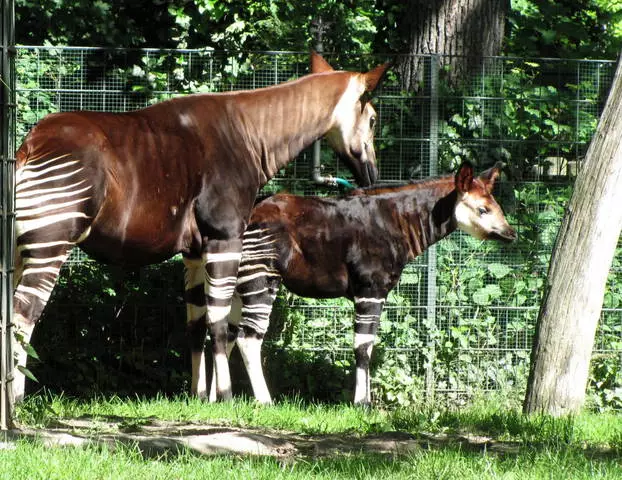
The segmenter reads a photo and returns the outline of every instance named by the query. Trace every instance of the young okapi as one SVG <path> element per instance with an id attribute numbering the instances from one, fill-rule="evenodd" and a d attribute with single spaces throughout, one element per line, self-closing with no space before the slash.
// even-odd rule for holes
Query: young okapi
<path id="1" fill-rule="evenodd" d="M 382 187 L 360 190 L 344 197 L 303 197 L 286 194 L 277 194 L 259 203 L 254 209 L 245 235 L 234 304 L 230 319 L 232 333 L 228 347 L 230 351 L 235 341 L 240 349 L 257 400 L 264 403 L 272 402 L 261 367 L 260 350 L 278 288 L 281 282 L 291 291 L 301 296 L 320 298 L 347 297 L 355 303 L 354 347 L 356 360 L 356 381 L 354 402 L 366 404 L 371 402 L 369 363 L 380 316 L 388 293 L 395 287 L 406 264 L 457 228 L 481 239 L 493 239 L 510 242 L 516 239 L 516 233 L 508 224 L 500 207 L 492 196 L 493 186 L 500 172 L 500 164 L 474 178 L 471 164 L 463 163 L 455 176 L 447 176 L 394 187 Z"/>
<path id="2" fill-rule="evenodd" d="M 16 154 L 16 264 L 14 301 L 17 362 L 23 367 L 27 361 L 23 343 L 28 342 L 72 246 L 77 245 L 96 260 L 137 266 L 159 262 L 181 252 L 184 260 L 188 331 L 192 349 L 192 394 L 206 396 L 203 350 L 208 328 L 211 335 L 219 400 L 232 397 L 226 353 L 227 320 L 242 250 L 242 239 L 258 190 L 301 151 L 322 136 L 351 169 L 358 184 L 371 185 L 377 178 L 373 141 L 374 109 L 363 94 L 373 91 L 389 66 L 385 63 L 366 73 L 334 71 L 321 56 L 311 53 L 311 75 L 275 86 L 255 90 L 210 94 L 197 94 L 171 99 L 143 109 L 126 113 L 76 112 L 48 115 L 33 128 Z M 14 397 L 18 400 L 24 396 L 24 376 L 14 368 Z"/>

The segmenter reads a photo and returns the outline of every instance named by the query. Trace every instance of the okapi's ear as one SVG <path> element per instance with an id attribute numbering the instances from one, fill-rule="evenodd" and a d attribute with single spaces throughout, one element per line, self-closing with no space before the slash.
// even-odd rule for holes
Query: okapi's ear
<path id="1" fill-rule="evenodd" d="M 366 92 L 371 92 L 375 90 L 379 85 L 384 76 L 388 69 L 392 66 L 392 62 L 387 62 L 378 66 L 363 75 L 365 78 Z"/>
<path id="2" fill-rule="evenodd" d="M 335 70 L 332 67 L 320 54 L 313 50 L 311 50 L 311 56 L 310 60 L 311 64 L 311 73 L 321 73 Z"/>
<path id="3" fill-rule="evenodd" d="M 466 161 L 461 164 L 458 170 L 455 177 L 455 182 L 456 188 L 459 192 L 463 193 L 467 193 L 471 188 L 473 180 L 473 176 L 474 172 L 473 167 L 471 163 Z"/>
<path id="4" fill-rule="evenodd" d="M 497 161 L 494 166 L 488 169 L 480 174 L 480 178 L 486 186 L 488 193 L 492 193 L 496 180 L 499 176 L 501 172 L 503 166 L 503 162 Z"/>

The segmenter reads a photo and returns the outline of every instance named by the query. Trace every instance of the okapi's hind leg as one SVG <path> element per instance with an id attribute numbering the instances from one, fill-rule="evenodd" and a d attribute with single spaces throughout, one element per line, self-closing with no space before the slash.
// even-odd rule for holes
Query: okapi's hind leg
<path id="1" fill-rule="evenodd" d="M 232 396 L 231 381 L 227 352 L 228 332 L 228 318 L 231 308 L 231 303 L 237 280 L 237 276 L 242 250 L 242 242 L 240 238 L 226 240 L 209 240 L 207 247 L 207 261 L 206 265 L 208 322 L 213 358 L 216 400 L 230 400 Z"/>
<path id="2" fill-rule="evenodd" d="M 233 348 L 235 345 L 235 341 L 237 334 L 237 327 L 229 324 L 229 330 L 227 338 L 226 352 L 228 360 L 230 358 Z M 212 366 L 212 374 L 210 387 L 209 398 L 209 402 L 213 403 L 217 401 L 216 384 L 216 372 L 215 363 Z"/>
<path id="3" fill-rule="evenodd" d="M 205 258 L 194 258 L 184 256 L 183 261 L 185 269 L 184 280 L 185 284 L 184 297 L 186 305 L 187 323 L 187 332 L 190 345 L 192 360 L 192 373 L 191 394 L 200 398 L 207 398 L 207 387 L 205 365 L 205 342 L 207 334 L 207 307 L 206 298 L 207 282 L 205 264 Z"/>
<path id="4" fill-rule="evenodd" d="M 237 334 L 235 340 L 240 351 L 248 375 L 250 380 L 255 398 L 259 403 L 267 404 L 272 403 L 271 395 L 267 386 L 262 366 L 261 351 L 263 341 L 269 325 L 271 311 L 282 279 L 277 268 L 279 253 L 277 249 L 277 236 L 268 229 L 256 228 L 248 228 L 244 235 L 244 247 L 242 259 L 239 269 L 236 291 L 233 300 L 229 323 L 237 327 Z"/>
<path id="5" fill-rule="evenodd" d="M 88 236 L 92 215 L 88 210 L 93 208 L 91 183 L 84 175 L 80 162 L 67 155 L 42 159 L 28 162 L 16 172 L 16 219 L 15 223 L 16 237 L 14 286 L 14 353 L 17 366 L 25 369 L 27 360 L 26 346 L 55 286 L 61 269 L 73 246 Z M 12 386 L 14 399 L 19 402 L 23 399 L 25 387 L 25 375 L 16 367 Z"/>
<path id="6" fill-rule="evenodd" d="M 354 403 L 367 405 L 371 404 L 370 365 L 370 360 L 379 324 L 379 321 L 385 300 L 385 298 L 362 297 L 354 297 L 356 315 L 355 320 L 354 347 L 356 368 L 356 373 Z"/>
<path id="7" fill-rule="evenodd" d="M 271 404 L 272 400 L 265 378 L 262 366 L 261 351 L 264 335 L 253 331 L 241 328 L 236 340 L 248 374 L 256 401 L 263 404 Z"/>
<path id="8" fill-rule="evenodd" d="M 27 363 L 27 354 L 25 346 L 29 344 L 34 328 L 42 313 L 49 299 L 58 277 L 62 266 L 66 260 L 74 243 L 62 241 L 55 245 L 56 242 L 45 242 L 18 247 L 24 247 L 18 255 L 17 268 L 15 274 L 16 279 L 13 299 L 14 305 L 13 332 L 14 341 L 13 350 L 18 368 L 14 370 L 13 391 L 14 400 L 18 402 L 24 399 L 25 387 L 25 376 L 19 368 L 25 368 Z"/>

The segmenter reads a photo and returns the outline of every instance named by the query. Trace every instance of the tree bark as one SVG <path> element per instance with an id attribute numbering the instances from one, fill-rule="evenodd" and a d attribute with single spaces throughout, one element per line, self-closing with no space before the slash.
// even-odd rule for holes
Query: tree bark
<path id="1" fill-rule="evenodd" d="M 409 54 L 398 60 L 397 68 L 400 72 L 404 89 L 411 91 L 416 90 L 423 76 L 422 59 L 416 55 L 429 54 L 444 54 L 452 57 L 442 59 L 441 67 L 448 67 L 448 78 L 451 83 L 455 83 L 466 76 L 473 68 L 479 66 L 484 56 L 497 55 L 500 51 L 504 37 L 505 21 L 510 2 L 505 0 L 409 0 L 405 13 L 398 25 L 400 37 L 407 41 Z"/>
<path id="2" fill-rule="evenodd" d="M 598 321 L 600 316 L 607 278 L 622 227 L 622 83 L 621 63 L 619 62 L 611 89 L 595 135 L 588 150 L 586 158 L 577 176 L 574 190 L 565 214 L 552 255 L 544 297 L 541 304 L 531 356 L 531 364 L 524 406 L 524 413 L 545 413 L 557 416 L 577 413 L 583 405 L 589 373 L 589 365 Z"/>

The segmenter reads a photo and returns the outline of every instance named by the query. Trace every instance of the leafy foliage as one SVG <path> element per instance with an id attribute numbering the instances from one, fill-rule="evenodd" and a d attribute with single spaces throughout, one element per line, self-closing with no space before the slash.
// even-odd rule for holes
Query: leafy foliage
<path id="1" fill-rule="evenodd" d="M 130 2 L 71 0 L 46 0 L 39 2 L 28 0 L 16 0 L 17 42 L 30 45 L 43 44 L 112 47 L 208 48 L 236 50 L 306 50 L 316 42 L 311 26 L 314 20 L 321 18 L 328 29 L 324 35 L 324 46 L 327 51 L 351 52 L 367 52 L 376 33 L 375 20 L 382 14 L 370 0 L 361 0 L 346 3 L 333 0 L 324 0 L 314 3 L 285 0 L 266 2 L 255 0 L 142 0 Z"/>
<path id="2" fill-rule="evenodd" d="M 174 18 L 169 15 L 167 6 L 170 2 L 159 0 L 138 0 L 130 2 L 116 2 L 109 0 L 16 0 L 15 4 L 16 26 L 16 40 L 18 44 L 37 45 L 49 44 L 58 45 L 74 45 L 112 47 L 127 47 L 158 46 L 171 48 L 176 46 L 173 37 L 175 30 Z M 185 4 L 185 0 L 173 0 L 172 4 Z"/>
<path id="3" fill-rule="evenodd" d="M 575 58 L 611 58 L 618 55 L 622 38 L 622 4 L 617 0 L 514 0 L 509 18 L 511 33 L 506 44 L 506 52 L 512 55 L 527 57 Z"/>

